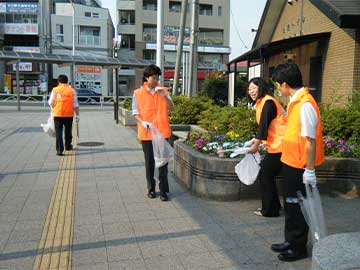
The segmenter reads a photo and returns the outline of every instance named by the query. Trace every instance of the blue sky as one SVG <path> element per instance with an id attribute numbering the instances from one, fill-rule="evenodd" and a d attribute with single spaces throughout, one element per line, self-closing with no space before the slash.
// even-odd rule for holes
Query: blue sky
<path id="1" fill-rule="evenodd" d="M 231 0 L 230 31 L 230 45 L 232 52 L 229 59 L 231 59 L 251 49 L 252 44 L 256 33 L 251 31 L 252 28 L 257 29 L 266 1 L 267 0 Z M 115 21 L 116 0 L 102 0 L 103 7 L 109 8 L 113 21 L 114 23 Z M 241 38 L 243 42 L 239 39 Z"/>

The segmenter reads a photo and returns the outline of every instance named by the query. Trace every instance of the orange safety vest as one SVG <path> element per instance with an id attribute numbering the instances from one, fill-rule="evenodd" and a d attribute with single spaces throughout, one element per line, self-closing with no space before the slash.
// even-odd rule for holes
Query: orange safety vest
<path id="1" fill-rule="evenodd" d="M 306 168 L 307 162 L 307 155 L 305 147 L 306 145 L 306 138 L 301 136 L 301 127 L 300 112 L 302 105 L 306 102 L 310 102 L 314 108 L 316 112 L 318 120 L 316 128 L 316 134 L 315 143 L 316 147 L 315 156 L 315 166 L 318 166 L 322 164 L 324 160 L 324 149 L 322 135 L 322 127 L 319 108 L 316 102 L 312 96 L 306 87 L 292 102 L 288 104 L 288 126 L 286 130 L 283 142 L 283 148 L 281 160 L 284 163 L 292 167 L 302 169 Z"/>
<path id="2" fill-rule="evenodd" d="M 74 113 L 74 107 L 73 103 L 74 101 L 74 89 L 67 85 L 68 84 L 59 83 L 59 85 L 52 90 L 54 99 L 52 104 L 53 116 L 56 117 L 73 117 Z"/>
<path id="3" fill-rule="evenodd" d="M 153 96 L 147 88 L 146 83 L 144 83 L 143 86 L 135 90 L 134 93 L 138 107 L 139 117 L 144 121 L 149 122 L 157 128 L 164 138 L 169 138 L 171 135 L 170 120 L 169 120 L 167 103 L 164 97 L 157 92 L 155 92 Z M 152 140 L 151 131 L 144 128 L 142 124 L 138 122 L 137 124 L 138 132 L 138 139 L 140 140 L 147 141 Z M 164 89 L 165 93 L 168 94 L 168 90 L 165 86 Z"/>
<path id="4" fill-rule="evenodd" d="M 266 145 L 269 153 L 282 153 L 282 142 L 283 138 L 286 128 L 287 124 L 287 120 L 283 113 L 282 108 L 280 104 L 276 99 L 269 95 L 266 95 L 262 98 L 257 100 L 255 105 L 256 111 L 256 120 L 259 125 L 261 115 L 265 102 L 269 100 L 273 101 L 276 107 L 277 113 L 275 118 L 271 122 L 268 128 L 268 132 L 267 139 L 261 142 Z"/>

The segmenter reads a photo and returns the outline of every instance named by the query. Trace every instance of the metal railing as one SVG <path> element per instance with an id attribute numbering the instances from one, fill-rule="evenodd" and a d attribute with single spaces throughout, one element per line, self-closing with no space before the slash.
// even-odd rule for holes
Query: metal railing
<path id="1" fill-rule="evenodd" d="M 113 106 L 115 100 L 115 96 L 78 96 L 79 104 L 86 105 L 86 104 L 91 105 L 100 105 L 101 107 L 106 106 Z M 23 104 L 36 104 L 43 105 L 44 107 L 48 106 L 48 102 L 49 96 L 47 95 L 36 95 L 24 94 L 20 94 L 20 102 Z M 17 94 L 0 94 L 0 104 L 8 104 L 17 103 Z M 119 96 L 119 107 L 127 100 L 132 99 L 132 96 Z"/>

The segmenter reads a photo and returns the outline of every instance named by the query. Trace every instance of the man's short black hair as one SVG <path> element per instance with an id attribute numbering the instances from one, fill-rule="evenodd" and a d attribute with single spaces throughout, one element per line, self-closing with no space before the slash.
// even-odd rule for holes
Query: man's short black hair
<path id="1" fill-rule="evenodd" d="M 272 77 L 273 81 L 277 82 L 277 83 L 281 84 L 285 82 L 292 88 L 295 89 L 303 87 L 302 75 L 300 70 L 298 66 L 293 62 L 286 62 L 288 63 L 281 64 L 276 67 L 273 72 Z"/>
<path id="2" fill-rule="evenodd" d="M 59 75 L 58 78 L 58 82 L 61 83 L 68 83 L 68 77 L 67 76 L 62 74 L 63 75 Z"/>
<path id="3" fill-rule="evenodd" d="M 256 78 L 253 78 L 249 81 L 247 86 L 246 95 L 248 102 L 249 103 L 253 105 L 255 104 L 256 100 L 255 101 L 250 97 L 249 92 L 248 90 L 251 83 L 256 84 L 254 85 L 258 86 L 258 92 L 257 99 L 258 99 L 266 95 L 266 94 L 271 95 L 273 95 L 269 84 L 263 79 L 259 77 L 254 77 Z"/>
<path id="4" fill-rule="evenodd" d="M 144 69 L 143 76 L 144 83 L 147 80 L 145 79 L 151 76 L 156 75 L 160 76 L 161 74 L 161 69 L 157 66 L 153 64 L 152 64 L 148 66 Z"/>

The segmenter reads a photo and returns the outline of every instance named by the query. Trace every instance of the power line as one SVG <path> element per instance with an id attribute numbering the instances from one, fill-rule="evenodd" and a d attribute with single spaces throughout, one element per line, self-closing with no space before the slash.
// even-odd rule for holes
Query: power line
<path id="1" fill-rule="evenodd" d="M 246 49 L 248 49 L 248 48 L 245 43 L 241 37 L 239 33 L 239 31 L 236 24 L 235 23 L 235 19 L 232 11 L 230 8 L 230 11 L 233 22 L 234 27 L 238 37 Z"/>

